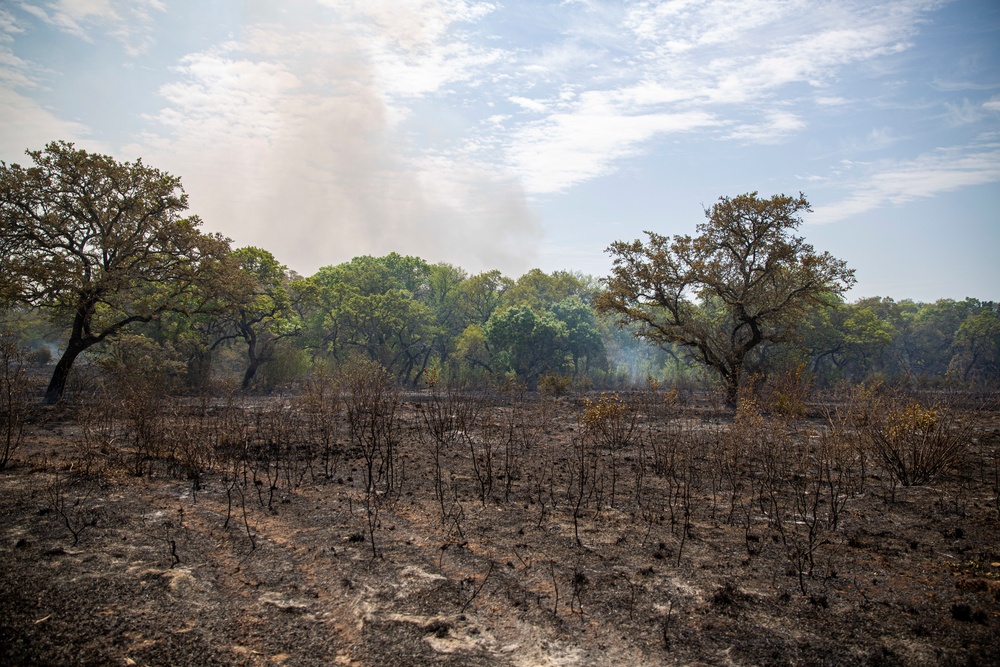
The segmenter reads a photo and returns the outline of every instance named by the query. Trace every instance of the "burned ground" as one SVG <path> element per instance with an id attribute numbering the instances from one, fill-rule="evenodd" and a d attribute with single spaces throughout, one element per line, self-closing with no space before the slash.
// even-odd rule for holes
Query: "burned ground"
<path id="1" fill-rule="evenodd" d="M 37 417 L 11 467 L 0 473 L 0 661 L 5 664 L 282 665 L 692 665 L 1000 665 L 1000 414 L 979 412 L 957 457 L 927 485 L 900 486 L 859 436 L 815 405 L 811 417 L 732 416 L 717 408 L 652 391 L 616 398 L 547 398 L 514 393 L 485 397 L 426 392 L 397 399 L 387 431 L 366 440 L 338 396 L 221 401 L 176 401 L 155 411 L 155 427 L 136 419 L 127 406 L 60 408 Z"/>

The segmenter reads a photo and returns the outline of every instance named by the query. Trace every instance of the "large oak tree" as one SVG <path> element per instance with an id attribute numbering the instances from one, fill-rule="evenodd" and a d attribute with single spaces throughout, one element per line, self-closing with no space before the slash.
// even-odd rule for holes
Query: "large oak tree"
<path id="1" fill-rule="evenodd" d="M 619 325 L 636 324 L 638 335 L 661 345 L 676 344 L 686 349 L 695 360 L 716 372 L 724 383 L 730 403 L 735 405 L 747 356 L 761 344 L 786 342 L 811 304 L 820 304 L 825 296 L 842 293 L 854 283 L 853 270 L 828 253 L 818 253 L 802 238 L 793 233 L 801 224 L 800 212 L 811 210 L 804 196 L 777 195 L 763 200 L 754 192 L 731 198 L 723 197 L 706 212 L 707 221 L 698 225 L 696 237 L 677 235 L 671 238 L 647 231 L 648 242 L 616 242 L 608 249 L 615 263 L 598 302 L 599 311 L 616 314 Z"/>
<path id="2" fill-rule="evenodd" d="M 136 161 L 121 163 L 111 157 L 76 149 L 72 143 L 54 142 L 39 151 L 26 151 L 35 165 L 28 167 L 0 162 L 0 229 L 4 254 L 0 259 L 5 297 L 50 310 L 66 317 L 71 328 L 64 352 L 57 363 L 44 397 L 52 404 L 61 399 L 72 364 L 82 352 L 137 323 L 148 322 L 168 311 L 195 312 L 212 302 L 213 286 L 224 282 L 226 270 L 230 270 L 228 241 L 220 236 L 201 234 L 197 217 L 182 217 L 188 203 L 178 178 Z"/>

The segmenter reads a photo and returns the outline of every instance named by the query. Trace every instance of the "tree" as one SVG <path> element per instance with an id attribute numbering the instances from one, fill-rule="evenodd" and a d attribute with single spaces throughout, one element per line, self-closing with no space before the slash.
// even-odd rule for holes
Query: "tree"
<path id="1" fill-rule="evenodd" d="M 242 338 L 247 347 L 247 365 L 241 385 L 244 391 L 249 388 L 260 366 L 271 359 L 278 344 L 282 339 L 298 335 L 301 331 L 289 287 L 290 279 L 287 268 L 278 262 L 271 252 L 256 247 L 246 247 L 232 251 L 241 271 L 250 279 L 251 291 L 234 307 L 230 324 L 232 331 L 222 339 Z"/>
<path id="2" fill-rule="evenodd" d="M 648 231 L 649 242 L 616 242 L 607 250 L 615 257 L 612 272 L 598 301 L 599 311 L 614 314 L 619 325 L 638 324 L 637 335 L 661 345 L 678 344 L 696 361 L 716 372 L 725 385 L 730 404 L 734 406 L 748 354 L 762 344 L 788 342 L 810 305 L 820 303 L 828 294 L 840 295 L 854 283 L 853 270 L 828 253 L 818 254 L 804 239 L 791 233 L 801 225 L 800 212 L 811 210 L 804 196 L 777 195 L 763 200 L 754 192 L 731 198 L 723 197 L 705 213 L 708 221 L 697 225 L 698 237 L 676 235 L 672 239 Z"/>
<path id="3" fill-rule="evenodd" d="M 459 289 L 460 306 L 464 318 L 469 324 L 484 325 L 505 300 L 505 295 L 513 285 L 513 281 L 505 276 L 498 270 L 492 270 L 478 274 L 467 279 L 462 283 Z"/>
<path id="4" fill-rule="evenodd" d="M 567 326 L 548 311 L 537 311 L 527 306 L 515 306 L 494 313 L 483 328 L 483 333 L 495 352 L 499 366 L 512 370 L 531 388 L 535 387 L 538 377 L 547 371 L 561 371 L 564 364 L 566 349 Z"/>
<path id="5" fill-rule="evenodd" d="M 886 351 L 893 343 L 895 332 L 890 322 L 883 320 L 866 303 L 848 304 L 831 295 L 823 304 L 811 309 L 804 328 L 803 345 L 811 357 L 812 371 L 819 379 L 827 381 L 846 378 L 860 382 L 874 370 L 884 368 Z"/>
<path id="6" fill-rule="evenodd" d="M 950 299 L 941 299 L 931 304 L 920 304 L 911 324 L 913 362 L 914 370 L 918 375 L 927 377 L 942 376 L 948 372 L 952 359 L 953 343 L 962 324 L 970 318 L 982 311 L 982 304 L 977 300 L 970 297 L 962 301 L 957 301 Z"/>
<path id="7" fill-rule="evenodd" d="M 427 366 L 439 329 L 436 325 L 431 307 L 415 298 L 415 292 L 426 297 L 430 291 L 426 281 L 431 269 L 422 259 L 391 254 L 380 258 L 364 256 L 336 266 L 323 267 L 307 281 L 315 293 L 310 299 L 312 303 L 311 326 L 324 333 L 318 345 L 336 358 L 351 351 L 363 353 L 372 360 L 377 361 L 404 383 L 416 384 Z"/>
<path id="8" fill-rule="evenodd" d="M 961 374 L 962 379 L 967 381 L 976 376 L 996 382 L 1000 377 L 1000 314 L 989 308 L 984 308 L 979 312 L 966 318 L 960 326 L 955 337 L 953 346 L 955 353 L 951 362 L 953 370 Z"/>
<path id="9" fill-rule="evenodd" d="M 212 301 L 211 292 L 230 265 L 228 241 L 220 236 L 200 234 L 198 217 L 180 217 L 188 204 L 179 179 L 137 161 L 120 163 L 108 156 L 75 149 L 72 143 L 52 142 L 42 151 L 27 151 L 35 166 L 27 168 L 0 162 L 0 220 L 4 254 L 0 261 L 4 295 L 32 306 L 45 308 L 72 321 L 66 348 L 56 366 L 44 398 L 48 404 L 60 400 L 73 363 L 82 352 L 126 330 L 130 325 L 151 321 L 167 311 L 196 312 Z"/>
<path id="10" fill-rule="evenodd" d="M 468 274 L 462 269 L 447 263 L 441 262 L 430 267 L 428 279 L 428 292 L 422 299 L 432 310 L 437 329 L 434 341 L 428 352 L 435 351 L 442 367 L 448 362 L 455 349 L 456 342 L 467 324 L 463 315 L 462 286 L 468 279 Z"/>
<path id="11" fill-rule="evenodd" d="M 553 304 L 575 295 L 587 303 L 591 303 L 592 291 L 589 276 L 577 275 L 564 271 L 556 271 L 551 274 L 547 274 L 536 268 L 529 271 L 516 280 L 504 294 L 503 304 L 507 306 L 525 305 L 537 310 L 548 310 Z"/>
<path id="12" fill-rule="evenodd" d="M 585 370 L 589 368 L 592 361 L 604 355 L 605 351 L 604 343 L 597 325 L 596 317 L 592 308 L 584 303 L 576 296 L 570 296 L 552 305 L 550 312 L 566 326 L 566 348 L 572 357 L 574 375 L 580 375 L 580 360 L 585 358 Z"/>

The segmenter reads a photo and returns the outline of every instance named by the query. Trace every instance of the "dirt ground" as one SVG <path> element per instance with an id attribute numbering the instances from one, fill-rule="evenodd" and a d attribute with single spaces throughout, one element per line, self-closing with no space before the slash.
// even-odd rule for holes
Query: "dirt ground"
<path id="1" fill-rule="evenodd" d="M 238 470 L 218 451 L 194 469 L 177 450 L 133 452 L 128 438 L 96 444 L 80 408 L 64 407 L 39 416 L 0 483 L 0 664 L 15 665 L 1000 665 L 1000 415 L 993 413 L 972 431 L 964 458 L 927 485 L 899 487 L 873 462 L 861 482 L 822 497 L 812 509 L 778 497 L 766 508 L 754 493 L 755 458 L 727 459 L 712 447 L 733 430 L 731 415 L 695 404 L 642 418 L 629 444 L 614 453 L 587 445 L 581 398 L 530 399 L 516 426 L 522 436 L 513 464 L 497 449 L 488 480 L 476 451 L 508 413 L 502 405 L 490 408 L 498 422 L 459 445 L 435 452 L 426 422 L 427 396 L 409 395 L 400 407 L 395 480 L 376 502 L 365 495 L 366 457 L 339 431 L 325 458 L 317 450 Z M 824 421 L 816 414 L 783 426 L 781 437 L 806 451 L 819 439 Z M 239 407 L 248 422 L 261 411 L 297 420 L 295 405 L 277 397 Z M 784 488 L 802 490 L 796 501 L 813 499 L 796 468 Z M 669 441 L 680 469 L 650 443 Z M 742 483 L 732 473 L 748 465 Z M 830 502 L 841 504 L 832 523 Z"/>

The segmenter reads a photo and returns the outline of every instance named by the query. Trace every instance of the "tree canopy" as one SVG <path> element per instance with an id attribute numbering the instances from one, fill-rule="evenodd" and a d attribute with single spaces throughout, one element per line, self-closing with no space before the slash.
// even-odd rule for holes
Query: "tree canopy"
<path id="1" fill-rule="evenodd" d="M 942 299 L 930 304 L 874 296 L 846 304 L 842 296 L 855 279 L 843 261 L 816 251 L 796 233 L 809 206 L 803 195 L 762 198 L 755 192 L 718 200 L 692 235 L 665 236 L 648 231 L 646 241 L 612 243 L 613 271 L 602 281 L 575 272 L 532 269 L 515 279 L 493 269 L 472 276 L 459 266 L 398 254 L 356 257 L 301 279 L 260 246 L 231 250 L 227 238 L 200 232 L 200 219 L 186 215 L 187 198 L 178 178 L 145 165 L 78 150 L 68 142 L 53 142 L 40 151 L 27 151 L 29 166 L 0 164 L 0 325 L 28 346 L 32 365 L 52 368 L 45 401 L 60 400 L 75 360 L 92 349 L 117 354 L 133 345 L 141 352 L 121 359 L 161 358 L 171 369 L 185 369 L 188 390 L 241 383 L 244 390 L 265 390 L 297 380 L 310 369 L 335 369 L 362 356 L 381 365 L 401 383 L 417 387 L 430 371 L 435 381 L 468 385 L 513 379 L 532 387 L 546 374 L 558 374 L 582 387 L 618 387 L 646 379 L 692 380 L 705 368 L 722 382 L 732 403 L 748 377 L 764 380 L 793 368 L 808 368 L 818 384 L 874 378 L 934 387 L 947 378 L 994 384 L 1000 373 L 1000 305 L 991 301 Z M 118 346 L 98 346 L 115 338 Z"/>
<path id="2" fill-rule="evenodd" d="M 169 310 L 197 311 L 210 302 L 212 288 L 228 267 L 229 247 L 226 238 L 200 233 L 198 217 L 181 217 L 188 204 L 179 179 L 137 161 L 121 163 L 108 156 L 77 150 L 72 143 L 54 142 L 39 151 L 26 151 L 35 166 L 28 167 L 0 162 L 0 222 L 4 244 L 2 262 L 6 298 L 50 310 L 72 321 L 68 343 L 54 370 L 45 398 L 51 404 L 61 399 L 71 366 L 80 353 L 137 323 L 148 322 Z"/>
<path id="3" fill-rule="evenodd" d="M 841 294 L 854 283 L 853 270 L 828 253 L 818 253 L 803 238 L 792 234 L 801 224 L 800 212 L 811 210 L 804 196 L 777 195 L 763 200 L 754 192 L 731 198 L 723 197 L 706 212 L 707 222 L 697 225 L 698 236 L 676 235 L 671 238 L 647 231 L 648 242 L 616 242 L 608 248 L 614 259 L 613 271 L 606 281 L 606 290 L 598 299 L 599 311 L 614 314 L 620 325 L 638 324 L 637 335 L 663 345 L 679 344 L 697 361 L 717 373 L 725 385 L 730 402 L 735 403 L 747 356 L 761 344 L 787 342 L 811 304 L 822 304 L 824 296 Z"/>

